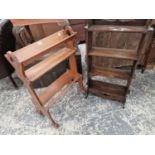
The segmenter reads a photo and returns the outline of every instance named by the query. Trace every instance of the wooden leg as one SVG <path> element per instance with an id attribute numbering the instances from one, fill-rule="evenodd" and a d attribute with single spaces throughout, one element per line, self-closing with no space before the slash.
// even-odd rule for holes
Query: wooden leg
<path id="1" fill-rule="evenodd" d="M 123 109 L 125 109 L 126 98 L 125 97 L 123 104 Z M 126 97 L 127 97 L 127 96 L 126 95 Z"/>
<path id="2" fill-rule="evenodd" d="M 141 73 L 143 74 L 145 70 L 145 68 L 146 67 L 142 66 Z"/>
<path id="3" fill-rule="evenodd" d="M 36 107 L 37 112 L 41 115 L 43 116 L 47 116 L 49 119 L 52 125 L 56 128 L 60 127 L 58 126 L 60 125 L 56 123 L 49 112 L 50 111 L 48 111 L 43 107 L 42 107 L 39 109 Z"/>
<path id="4" fill-rule="evenodd" d="M 30 36 L 32 40 L 31 43 L 35 42 L 34 41 L 34 38 L 29 26 L 30 25 L 26 25 L 25 27 Z"/>
<path id="5" fill-rule="evenodd" d="M 32 100 L 36 108 L 39 113 L 44 115 L 48 117 L 52 125 L 56 128 L 60 127 L 59 126 L 54 120 L 51 115 L 47 109 L 45 109 L 45 106 L 44 108 L 40 101 L 37 95 L 37 94 L 33 88 L 31 83 L 29 83 L 26 81 L 25 80 L 25 84 L 32 97 Z"/>
<path id="6" fill-rule="evenodd" d="M 9 77 L 15 88 L 18 89 L 18 87 L 16 83 L 10 74 Z"/>
<path id="7" fill-rule="evenodd" d="M 85 95 L 85 99 L 89 98 L 88 97 L 89 91 L 87 88 Z"/>
<path id="8" fill-rule="evenodd" d="M 123 103 L 123 109 L 125 109 L 125 103 Z"/>
<path id="9" fill-rule="evenodd" d="M 44 116 L 44 115 L 41 110 L 37 110 L 39 109 L 35 110 L 38 111 L 36 112 L 42 116 Z"/>
<path id="10" fill-rule="evenodd" d="M 80 87 L 81 92 L 85 94 L 86 92 L 85 87 L 84 89 L 82 77 L 80 77 L 78 81 L 77 81 Z"/>
<path id="11" fill-rule="evenodd" d="M 47 116 L 49 119 L 52 125 L 56 128 L 60 127 L 58 126 L 60 125 L 56 123 L 49 112 L 48 110 L 47 112 Z"/>

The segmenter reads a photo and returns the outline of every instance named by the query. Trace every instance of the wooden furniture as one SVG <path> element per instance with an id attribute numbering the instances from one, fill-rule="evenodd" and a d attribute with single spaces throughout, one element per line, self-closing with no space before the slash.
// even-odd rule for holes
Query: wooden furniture
<path id="1" fill-rule="evenodd" d="M 141 35 L 140 33 L 130 32 L 130 33 L 110 31 L 109 32 L 101 31 L 97 31 L 93 33 L 93 46 L 108 48 L 130 49 L 134 50 L 137 48 Z M 151 25 L 151 21 L 153 20 L 147 19 L 148 20 L 144 19 L 93 19 L 95 20 L 91 20 L 94 26 L 95 25 L 104 25 L 127 26 L 142 26 Z M 94 57 L 92 60 L 95 65 L 101 67 L 106 67 L 104 66 L 113 67 L 122 67 L 131 66 L 132 64 L 132 62 L 127 60 L 123 60 L 111 59 L 112 58 L 107 59 L 103 57 Z M 145 43 L 143 49 L 141 53 L 141 59 L 140 59 L 138 64 L 142 66 L 144 64 L 145 54 L 148 50 L 151 40 L 152 36 L 152 32 L 148 32 L 145 36 Z"/>
<path id="2" fill-rule="evenodd" d="M 152 69 L 154 65 L 153 66 L 153 61 L 155 49 L 155 41 L 153 38 L 152 41 L 149 47 L 149 50 L 147 51 L 144 63 L 144 66 L 142 68 L 142 72 L 143 74 L 146 69 L 146 67 L 147 69 L 149 65 Z"/>
<path id="3" fill-rule="evenodd" d="M 148 26 L 127 26 L 107 25 L 93 25 L 92 21 L 91 20 L 86 28 L 87 38 L 87 44 L 88 64 L 88 86 L 87 95 L 89 92 L 102 97 L 122 102 L 124 107 L 126 100 L 127 95 L 129 91 L 129 88 L 131 84 L 138 62 L 141 57 L 141 53 L 145 40 L 145 35 L 148 31 Z M 118 33 L 116 32 L 129 33 L 137 33 L 141 34 L 141 36 L 137 49 L 134 50 L 130 49 L 109 48 L 98 47 L 93 45 L 93 37 L 95 32 L 113 32 Z M 107 67 L 100 67 L 95 65 L 92 60 L 95 57 L 103 57 L 107 59 L 125 60 L 126 61 L 127 60 L 132 62 L 131 70 L 127 71 L 115 68 Z M 94 76 L 101 76 L 110 77 L 127 81 L 127 85 L 125 86 L 98 81 L 93 79 Z M 101 64 L 104 61 L 100 61 Z M 151 27 L 149 30 L 152 30 Z"/>
<path id="4" fill-rule="evenodd" d="M 77 36 L 77 43 L 81 43 L 85 42 L 85 37 L 86 39 L 85 34 L 85 29 L 84 28 L 86 24 L 87 20 L 85 19 L 69 19 L 69 23 L 73 30 L 77 32 L 78 33 Z"/>
<path id="5" fill-rule="evenodd" d="M 5 53 L 9 50 L 10 50 L 14 51 L 15 49 L 15 39 L 12 33 L 12 27 L 13 27 L 11 22 L 9 20 L 3 19 L 1 20 L 0 21 L 0 79 L 7 77 L 9 77 L 10 80 L 16 89 L 17 87 L 18 89 L 17 85 L 12 77 L 12 73 L 14 72 L 14 68 L 10 65 L 4 56 Z"/>
<path id="6" fill-rule="evenodd" d="M 31 44 L 32 43 L 40 40 L 56 32 L 61 30 L 63 26 L 68 24 L 68 21 L 64 19 L 23 19 L 11 19 L 12 22 L 14 26 L 13 31 L 13 33 L 16 39 L 16 45 L 17 49 L 19 49 Z M 33 83 L 33 87 L 35 88 L 39 88 L 46 87 L 53 82 L 62 74 L 66 71 L 67 63 L 68 65 L 67 61 L 64 61 L 53 69 L 54 70 L 51 70 L 39 79 Z M 29 28 L 29 32 L 28 30 Z M 40 59 L 39 61 L 41 61 Z"/>
<path id="7" fill-rule="evenodd" d="M 72 30 L 71 27 L 67 26 L 62 30 L 57 32 L 43 39 L 25 47 L 14 52 L 14 53 L 10 51 L 5 55 L 7 59 L 12 65 L 16 70 L 17 73 L 20 78 L 24 83 L 30 93 L 32 97 L 32 100 L 38 112 L 48 117 L 50 121 L 53 125 L 54 127 L 58 127 L 58 124 L 54 121 L 49 112 L 49 109 L 52 104 L 56 102 L 56 100 L 66 93 L 67 90 L 76 82 L 78 82 L 81 89 L 84 93 L 84 90 L 82 82 L 82 76 L 77 72 L 77 68 L 75 58 L 75 53 L 76 49 L 74 46 L 75 36 L 76 38 L 77 33 Z M 65 60 L 69 60 L 69 69 L 66 69 L 66 72 L 44 90 L 42 92 L 38 93 L 34 90 L 32 86 L 33 82 L 37 80 L 46 73 L 50 70 L 57 66 L 59 64 Z M 38 63 L 27 69 L 24 67 L 47 54 L 51 54 L 52 55 L 49 55 L 42 61 Z M 59 50 L 54 53 L 49 52 L 55 49 L 59 46 Z"/>
<path id="8" fill-rule="evenodd" d="M 32 41 L 30 42 L 33 43 L 35 41 L 31 31 L 30 29 L 30 25 L 42 24 L 49 23 L 63 23 L 67 21 L 64 19 L 10 19 L 14 27 L 15 26 L 24 26 L 31 37 Z"/>
<path id="9" fill-rule="evenodd" d="M 143 72 L 147 69 L 145 68 L 149 69 L 153 69 L 154 65 L 154 61 L 155 47 L 155 34 L 153 30 L 152 36 L 149 47 L 146 53 L 144 61 L 144 64 L 142 68 L 142 73 L 145 73 Z M 154 29 L 155 31 L 155 20 L 152 20 L 151 25 Z"/>

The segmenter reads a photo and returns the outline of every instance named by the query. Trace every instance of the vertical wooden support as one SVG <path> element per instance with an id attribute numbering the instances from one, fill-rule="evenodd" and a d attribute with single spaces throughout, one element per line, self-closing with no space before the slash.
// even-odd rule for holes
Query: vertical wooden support
<path id="1" fill-rule="evenodd" d="M 9 78 L 16 89 L 18 89 L 18 87 L 14 79 L 13 79 L 12 75 L 9 75 Z"/>
<path id="2" fill-rule="evenodd" d="M 153 37 L 154 33 L 154 31 L 149 31 L 148 33 L 150 40 L 149 38 L 148 45 L 149 45 L 146 50 L 144 61 L 144 65 L 143 65 L 141 73 L 142 72 L 143 74 L 147 66 L 150 62 L 152 57 L 153 57 L 153 52 L 155 48 Z"/>
<path id="3" fill-rule="evenodd" d="M 92 66 L 92 57 L 89 57 L 88 59 L 88 52 L 92 47 L 93 40 L 91 39 L 93 39 L 92 35 L 93 37 L 93 32 L 92 32 L 85 30 L 86 36 L 86 45 L 87 55 L 86 59 L 88 67 L 87 66 L 88 70 L 87 76 L 88 74 L 87 79 L 87 87 L 86 94 L 85 98 L 87 98 L 89 93 L 90 81 L 89 80 L 90 78 L 88 73 L 89 73 Z M 92 24 L 92 22 L 89 22 L 88 26 Z"/>
<path id="4" fill-rule="evenodd" d="M 75 74 L 76 76 L 78 72 L 77 69 L 76 57 L 74 53 L 73 56 L 72 54 L 69 58 L 69 64 L 71 72 L 74 77 Z M 85 93 L 85 90 L 83 84 L 82 76 L 80 76 L 80 77 L 77 82 L 78 82 L 81 92 Z M 71 40 L 70 40 L 66 42 L 66 46 L 69 48 L 74 49 L 74 42 Z"/>

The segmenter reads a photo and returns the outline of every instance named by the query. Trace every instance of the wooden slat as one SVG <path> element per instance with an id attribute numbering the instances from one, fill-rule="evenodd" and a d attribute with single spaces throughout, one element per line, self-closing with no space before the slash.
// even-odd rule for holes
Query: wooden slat
<path id="1" fill-rule="evenodd" d="M 13 24 L 13 26 L 21 26 L 32 25 L 37 24 L 52 23 L 64 22 L 67 20 L 63 19 L 10 19 Z"/>
<path id="2" fill-rule="evenodd" d="M 119 101 L 123 102 L 125 101 L 125 97 L 126 87 L 114 84 L 112 84 L 104 82 L 92 80 L 90 80 L 90 85 L 89 92 L 90 92 L 98 96 L 110 99 Z"/>
<path id="3" fill-rule="evenodd" d="M 39 98 L 41 102 L 43 105 L 46 104 L 47 101 L 51 99 L 50 98 L 54 95 L 61 89 L 65 86 L 64 85 L 72 81 L 73 77 L 70 71 L 65 72 L 62 76 L 61 76 L 54 82 L 50 85 L 42 92 L 39 94 Z"/>
<path id="4" fill-rule="evenodd" d="M 124 80 L 129 80 L 130 76 L 130 73 L 129 73 L 125 71 L 120 70 L 120 69 L 111 68 L 107 68 L 101 67 L 103 68 L 96 67 L 92 67 L 89 73 L 91 77 L 92 76 L 96 76 L 97 75 L 110 77 L 117 78 Z"/>
<path id="5" fill-rule="evenodd" d="M 147 32 L 147 28 L 144 26 L 118 26 L 112 25 L 114 26 L 108 25 L 93 25 L 89 27 L 88 28 L 89 31 L 94 31 L 109 32 L 113 32 L 111 31 L 116 32 L 126 32 L 139 33 L 143 33 Z"/>
<path id="6" fill-rule="evenodd" d="M 38 79 L 43 75 L 56 66 L 62 62 L 74 53 L 75 53 L 75 49 L 64 48 L 60 50 L 44 60 L 36 64 L 30 68 L 25 71 L 25 74 L 28 79 L 32 82 L 33 82 Z"/>
<path id="7" fill-rule="evenodd" d="M 75 37 L 76 33 L 77 32 L 72 32 L 74 33 L 70 35 L 70 36 L 66 34 L 64 30 L 60 30 L 62 31 L 58 31 L 58 32 L 51 35 L 30 45 L 27 46 L 14 52 L 14 54 L 16 57 L 19 63 L 27 64 L 30 63 L 36 59 L 44 55 L 54 48 L 55 47 L 66 41 L 71 38 Z"/>
<path id="8" fill-rule="evenodd" d="M 110 58 L 122 59 L 127 60 L 137 60 L 137 54 L 135 50 L 120 49 L 106 48 L 97 48 L 93 47 L 88 54 L 90 56 L 100 56 Z"/>
<path id="9" fill-rule="evenodd" d="M 59 99 L 63 96 L 66 94 L 64 93 L 68 93 L 67 92 L 73 85 L 76 81 L 79 81 L 77 80 L 81 78 L 81 75 L 77 73 L 74 75 L 74 76 L 72 81 L 66 84 L 64 89 L 61 90 L 59 94 L 54 97 L 51 97 L 48 103 L 45 105 L 46 109 L 49 109 L 51 106 L 53 104 Z"/>

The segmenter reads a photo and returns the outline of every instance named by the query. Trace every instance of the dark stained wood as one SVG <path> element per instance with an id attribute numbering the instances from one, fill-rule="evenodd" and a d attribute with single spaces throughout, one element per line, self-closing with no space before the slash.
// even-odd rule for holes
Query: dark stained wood
<path id="1" fill-rule="evenodd" d="M 123 32 L 138 33 L 146 33 L 147 31 L 146 32 L 146 27 L 142 26 L 136 27 L 138 26 L 115 26 L 115 25 L 113 26 L 109 25 L 111 26 L 107 25 L 109 26 L 105 25 L 93 25 L 89 27 L 88 26 L 88 31 L 100 31 L 105 32 L 103 31 L 110 32 L 108 31 L 112 32 L 116 32 L 114 31 L 119 32 Z"/>
<path id="2" fill-rule="evenodd" d="M 123 102 L 125 101 L 125 97 L 126 87 L 114 84 L 112 84 L 104 82 L 94 80 L 90 80 L 90 84 L 89 91 L 90 92 L 98 96 L 104 97 L 105 98 L 119 101 Z"/>
<path id="3" fill-rule="evenodd" d="M 142 73 L 144 73 L 144 72 L 147 67 L 147 65 L 151 64 L 152 62 L 153 64 L 153 57 L 155 50 L 155 41 L 153 38 L 150 44 L 149 49 L 147 50 L 144 62 L 144 65 L 142 69 Z"/>
<path id="4" fill-rule="evenodd" d="M 120 79 L 125 80 L 129 80 L 130 76 L 130 73 L 122 70 L 121 69 L 109 68 L 102 68 L 104 67 L 100 68 L 96 67 L 92 67 L 89 73 L 91 77 L 92 76 L 98 76 L 96 75 L 111 77 Z"/>
<path id="5" fill-rule="evenodd" d="M 132 49 L 136 49 L 139 43 L 139 41 L 141 37 L 141 33 L 136 33 L 118 32 L 98 32 L 100 31 L 92 33 L 95 35 L 92 38 L 97 41 L 93 43 L 93 46 L 95 46 L 107 48 L 113 48 Z M 94 25 L 105 25 L 128 26 L 148 26 L 149 20 L 143 19 L 145 20 L 139 19 L 95 19 L 97 20 L 92 20 Z M 132 66 L 132 62 L 131 61 L 111 59 L 106 59 L 102 57 L 93 57 L 92 60 L 93 63 L 92 64 L 99 67 L 104 66 L 115 67 Z M 145 44 L 143 49 L 143 53 L 144 53 L 139 62 L 139 64 L 143 65 L 144 62 L 145 52 L 148 51 L 147 46 L 149 45 L 149 41 L 148 41 L 151 36 L 147 36 L 149 34 L 146 34 L 146 38 Z M 95 36 L 97 38 L 95 39 L 94 38 Z"/>
<path id="6" fill-rule="evenodd" d="M 123 25 L 130 26 L 128 25 L 133 26 L 141 26 L 146 25 L 147 22 L 148 24 L 148 19 L 94 19 L 93 22 L 94 25 Z"/>
<path id="7" fill-rule="evenodd" d="M 69 21 L 70 25 L 75 32 L 77 32 L 77 43 L 78 43 L 82 42 L 86 40 L 85 31 L 84 26 L 85 28 L 86 22 L 86 20 L 84 19 L 69 19 Z"/>
<path id="8" fill-rule="evenodd" d="M 108 25 L 93 25 L 93 21 L 92 23 L 88 24 L 87 31 L 93 33 L 87 38 L 91 37 L 92 42 L 94 43 L 92 44 L 88 42 L 89 46 L 88 44 L 89 49 L 87 49 L 88 61 L 89 70 L 88 71 L 88 89 L 87 91 L 95 94 L 99 96 L 111 99 L 117 100 L 122 102 L 124 107 L 126 100 L 127 95 L 129 91 L 130 86 L 138 63 L 142 55 L 145 39 L 147 32 L 151 30 L 149 27 L 145 26 L 126 26 L 118 25 L 120 26 Z M 109 65 L 102 67 L 97 64 L 101 64 L 104 63 L 103 59 L 110 64 L 112 59 L 117 60 L 118 62 L 122 60 L 125 61 L 130 61 L 131 63 L 131 67 L 130 71 L 125 72 L 124 70 L 119 70 L 121 69 L 115 68 L 109 67 Z M 96 81 L 91 78 L 92 76 L 96 76 L 96 75 L 100 76 L 104 76 L 117 78 L 128 81 L 126 86 L 116 85 L 108 83 Z M 134 34 L 132 33 L 138 34 L 139 40 L 135 43 L 138 45 L 135 45 L 130 48 L 129 47 L 128 41 L 132 40 L 130 37 Z M 99 43 L 96 38 L 100 36 L 103 40 Z M 107 41 L 106 42 L 105 47 L 104 46 L 100 46 L 100 44 L 105 44 L 101 42 Z M 105 32 L 102 34 L 98 33 L 100 32 Z M 121 39 L 121 43 L 119 43 L 119 39 Z M 115 41 L 115 44 L 111 43 Z M 118 37 L 117 33 L 119 33 Z M 128 35 L 129 33 L 129 37 L 128 39 Z M 115 36 L 113 39 L 113 35 Z M 89 61 L 90 58 L 91 61 Z"/>
<path id="9" fill-rule="evenodd" d="M 93 47 L 88 54 L 90 56 L 97 56 L 102 57 L 113 58 L 122 59 L 131 60 L 135 60 L 137 59 L 137 55 L 135 50 L 118 49 L 102 48 L 97 48 Z"/>
<path id="10" fill-rule="evenodd" d="M 17 90 L 18 88 L 18 87 L 14 79 L 13 79 L 12 75 L 10 75 L 8 76 L 13 85 Z"/>

